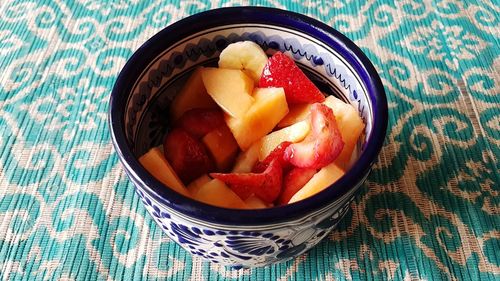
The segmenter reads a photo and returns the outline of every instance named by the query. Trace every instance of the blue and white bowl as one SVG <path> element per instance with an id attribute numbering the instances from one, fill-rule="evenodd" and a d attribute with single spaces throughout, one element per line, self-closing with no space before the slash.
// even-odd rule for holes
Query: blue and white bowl
<path id="1" fill-rule="evenodd" d="M 373 66 L 359 48 L 339 32 L 320 22 L 302 15 L 277 9 L 257 7 L 240 7 L 213 10 L 193 15 L 167 27 L 154 36 L 136 51 L 121 71 L 111 95 L 109 117 L 113 143 L 126 172 L 150 214 L 167 235 L 192 254 L 204 257 L 212 262 L 239 267 L 249 267 L 262 266 L 285 261 L 299 255 L 314 246 L 334 228 L 349 209 L 349 204 L 366 178 L 381 148 L 386 134 L 387 118 L 387 103 L 382 83 Z M 366 125 L 364 140 L 358 144 L 359 159 L 345 175 L 329 188 L 308 199 L 285 206 L 258 210 L 239 210 L 220 208 L 192 200 L 166 187 L 150 175 L 138 162 L 138 157 L 154 146 L 160 144 L 168 124 L 168 111 L 171 100 L 193 70 L 199 65 L 216 65 L 220 51 L 230 43 L 242 40 L 251 40 L 259 44 L 269 55 L 279 50 L 292 56 L 298 64 L 324 92 L 335 95 L 355 106 Z"/>

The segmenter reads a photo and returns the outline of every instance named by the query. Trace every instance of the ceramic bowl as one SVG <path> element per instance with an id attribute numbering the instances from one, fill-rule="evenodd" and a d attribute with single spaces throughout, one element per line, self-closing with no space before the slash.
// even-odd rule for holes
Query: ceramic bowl
<path id="1" fill-rule="evenodd" d="M 341 33 L 318 21 L 302 15 L 277 9 L 258 7 L 239 7 L 218 9 L 200 13 L 181 20 L 165 28 L 142 45 L 128 61 L 119 75 L 111 95 L 109 111 L 109 121 L 113 143 L 126 172 L 148 211 L 164 232 L 186 250 L 212 262 L 237 267 L 249 267 L 262 266 L 285 261 L 299 255 L 313 247 L 333 229 L 349 209 L 349 204 L 368 175 L 372 165 L 376 160 L 386 134 L 387 118 L 387 103 L 382 83 L 373 66 L 359 48 Z M 232 41 L 252 40 L 257 43 L 269 54 L 279 50 L 293 57 L 299 65 L 323 92 L 334 95 L 355 106 L 366 125 L 365 138 L 358 145 L 359 158 L 349 171 L 333 185 L 312 197 L 290 205 L 258 210 L 240 210 L 220 208 L 192 200 L 177 193 L 163 185 L 149 174 L 138 162 L 138 157 L 154 146 L 161 144 L 163 136 L 169 125 L 168 112 L 171 100 L 193 70 L 200 65 L 216 65 L 220 51 Z"/>

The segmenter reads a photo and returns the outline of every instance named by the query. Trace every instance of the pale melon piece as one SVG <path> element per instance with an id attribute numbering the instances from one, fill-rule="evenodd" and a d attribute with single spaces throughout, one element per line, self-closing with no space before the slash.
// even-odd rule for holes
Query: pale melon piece
<path id="1" fill-rule="evenodd" d="M 205 184 L 212 180 L 207 174 L 204 174 L 190 183 L 187 187 L 187 188 L 192 196 L 194 197 L 198 192 L 201 187 Z"/>
<path id="2" fill-rule="evenodd" d="M 309 117 L 311 104 L 309 103 L 306 103 L 302 104 L 295 104 L 290 106 L 289 109 L 289 113 L 278 123 L 277 127 L 280 128 L 287 127 L 303 120 L 304 120 Z"/>
<path id="3" fill-rule="evenodd" d="M 230 69 L 224 69 L 208 67 L 203 69 L 201 74 L 203 82 L 208 93 L 213 99 L 225 112 L 233 117 L 242 117 L 254 102 L 252 95 L 254 84 L 253 80 L 240 70 Z"/>
<path id="4" fill-rule="evenodd" d="M 231 132 L 227 126 L 224 125 L 214 130 L 213 130 L 204 136 L 202 140 L 208 149 L 212 156 L 216 164 L 218 171 L 225 171 L 231 167 L 234 161 L 239 149 L 238 145 Z"/>
<path id="5" fill-rule="evenodd" d="M 311 128 L 310 121 L 308 120 L 303 120 L 292 125 L 273 132 L 267 135 L 262 138 L 261 145 L 259 151 L 259 160 L 261 161 L 265 159 L 278 145 L 285 141 L 288 141 L 294 143 L 302 141 L 308 134 Z"/>
<path id="6" fill-rule="evenodd" d="M 320 192 L 335 182 L 345 174 L 344 170 L 339 167 L 336 163 L 331 163 L 320 170 L 292 197 L 288 203 L 293 203 L 302 200 Z"/>
<path id="7" fill-rule="evenodd" d="M 145 154 L 139 158 L 139 161 L 144 168 L 154 177 L 168 187 L 181 194 L 188 197 L 191 197 L 188 190 L 186 188 L 166 159 L 160 147 L 154 147 Z"/>
<path id="8" fill-rule="evenodd" d="M 245 151 L 240 152 L 240 153 L 237 158 L 234 166 L 232 172 L 235 173 L 247 173 L 251 172 L 254 166 L 257 162 L 261 144 L 260 145 L 260 141 L 257 141 L 252 144 L 250 148 Z"/>
<path id="9" fill-rule="evenodd" d="M 215 102 L 208 94 L 203 83 L 201 75 L 201 66 L 193 72 L 180 91 L 175 97 L 171 105 L 170 109 L 170 113 L 173 121 L 181 117 L 183 113 L 191 109 L 198 108 L 217 108 L 217 104 Z"/>
<path id="10" fill-rule="evenodd" d="M 365 126 L 356 109 L 350 104 L 344 102 L 333 96 L 328 96 L 323 103 L 331 108 L 335 116 L 340 133 L 344 142 L 344 148 L 338 157 L 335 161 L 339 166 L 345 169 L 349 168 L 350 159 L 354 149 L 363 131 Z"/>
<path id="11" fill-rule="evenodd" d="M 194 199 L 208 204 L 220 207 L 228 208 L 241 209 L 246 209 L 247 207 L 244 201 L 235 193 L 221 181 L 217 179 L 214 179 L 201 186 L 196 194 L 192 194 Z"/>
<path id="12" fill-rule="evenodd" d="M 271 132 L 276 125 L 288 112 L 288 106 L 283 88 L 255 88 L 253 95 L 255 102 L 241 118 L 236 118 L 226 115 L 225 117 L 226 123 L 232 132 L 238 144 L 243 151 L 247 150 L 254 142 Z"/>
<path id="13" fill-rule="evenodd" d="M 270 206 L 266 204 L 266 203 L 256 196 L 254 195 L 253 195 L 249 197 L 244 201 L 248 208 L 251 209 L 261 209 L 270 207 Z"/>

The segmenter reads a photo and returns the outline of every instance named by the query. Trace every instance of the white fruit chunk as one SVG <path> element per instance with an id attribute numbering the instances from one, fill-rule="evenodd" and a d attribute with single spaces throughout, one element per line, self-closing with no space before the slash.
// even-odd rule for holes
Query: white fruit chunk
<path id="1" fill-rule="evenodd" d="M 292 125 L 273 132 L 263 137 L 261 143 L 259 154 L 259 160 L 261 161 L 267 157 L 278 145 L 285 141 L 294 143 L 302 141 L 306 137 L 310 130 L 310 120 L 303 120 Z"/>
<path id="2" fill-rule="evenodd" d="M 259 45 L 251 41 L 243 41 L 230 44 L 221 52 L 218 64 L 220 68 L 234 69 L 238 69 L 242 70 L 256 82 L 259 82 L 263 69 L 268 60 L 268 57 Z"/>

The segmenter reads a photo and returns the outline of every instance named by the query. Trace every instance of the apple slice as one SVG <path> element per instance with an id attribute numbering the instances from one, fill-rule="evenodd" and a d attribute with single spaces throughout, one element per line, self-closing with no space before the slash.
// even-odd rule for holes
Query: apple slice
<path id="1" fill-rule="evenodd" d="M 221 181 L 217 179 L 214 179 L 201 186 L 193 197 L 196 200 L 212 205 L 225 208 L 242 209 L 248 208 L 241 198 L 237 195 Z"/>
<path id="2" fill-rule="evenodd" d="M 212 180 L 207 174 L 204 174 L 190 183 L 187 187 L 187 188 L 192 196 L 195 197 L 195 196 L 203 185 L 204 185 Z"/>
<path id="3" fill-rule="evenodd" d="M 319 172 L 318 172 L 297 192 L 293 196 L 289 201 L 288 204 L 296 202 L 304 199 L 314 195 L 318 193 L 334 183 L 341 177 L 346 173 L 339 167 L 334 163 L 332 163 L 322 168 Z"/>
<path id="4" fill-rule="evenodd" d="M 179 118 L 187 111 L 194 108 L 217 108 L 218 106 L 214 101 L 208 94 L 203 83 L 201 75 L 201 67 L 195 70 L 191 75 L 186 82 L 183 87 L 175 97 L 170 107 L 170 114 L 173 121 L 177 120 Z"/>
<path id="5" fill-rule="evenodd" d="M 335 118 L 331 109 L 324 104 L 316 103 L 311 106 L 311 121 L 312 129 L 309 135 L 302 142 L 291 144 L 285 151 L 284 159 L 288 161 L 296 167 L 319 169 L 331 163 L 337 158 L 341 151 L 344 144 L 337 126 Z"/>
<path id="6" fill-rule="evenodd" d="M 285 95 L 282 88 L 256 88 L 253 95 L 255 101 L 245 114 L 237 119 L 226 114 L 226 123 L 230 129 L 238 144 L 243 151 L 247 150 L 253 143 L 269 133 L 276 125 L 288 112 L 288 108 Z"/>
<path id="7" fill-rule="evenodd" d="M 292 125 L 273 132 L 263 137 L 260 143 L 261 144 L 259 152 L 259 160 L 263 160 L 281 143 L 286 142 L 290 142 L 294 143 L 302 141 L 306 137 L 310 131 L 310 124 L 309 120 L 303 120 Z"/>
<path id="8" fill-rule="evenodd" d="M 228 127 L 223 123 L 222 125 L 204 136 L 202 141 L 205 145 L 215 161 L 216 166 L 218 171 L 225 171 L 229 169 L 232 165 L 234 161 L 239 148 L 237 143 Z"/>
<path id="9" fill-rule="evenodd" d="M 232 170 L 233 173 L 247 173 L 251 172 L 253 168 L 259 159 L 258 159 L 260 148 L 260 143 L 261 142 L 257 141 L 248 149 L 245 151 L 240 152 L 240 153 L 237 158 L 234 166 Z"/>
<path id="10" fill-rule="evenodd" d="M 190 194 L 167 160 L 166 160 L 160 147 L 154 147 L 145 154 L 139 158 L 140 164 L 154 177 L 168 187 L 181 194 L 190 198 Z"/>
<path id="11" fill-rule="evenodd" d="M 223 69 L 210 67 L 202 68 L 201 76 L 202 76 L 203 83 L 208 93 L 219 106 L 227 113 L 233 117 L 242 117 L 254 102 L 254 98 L 251 96 L 254 88 L 254 83 L 252 79 L 246 75 L 243 71 L 234 69 Z"/>

